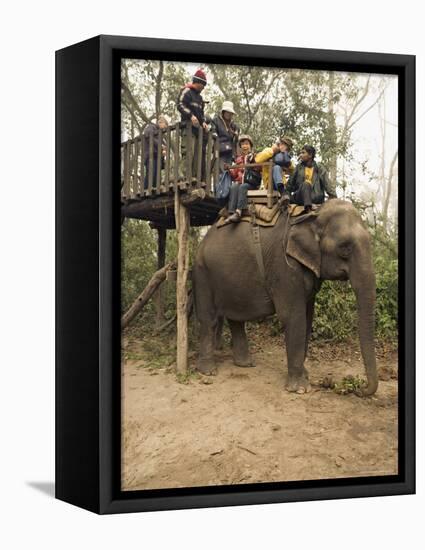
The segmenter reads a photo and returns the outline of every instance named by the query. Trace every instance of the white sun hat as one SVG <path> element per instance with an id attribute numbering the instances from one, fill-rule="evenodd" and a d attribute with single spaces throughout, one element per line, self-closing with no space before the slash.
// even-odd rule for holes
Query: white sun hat
<path id="1" fill-rule="evenodd" d="M 229 101 L 224 101 L 222 105 L 222 111 L 226 111 L 232 113 L 232 114 L 236 114 L 234 110 L 233 102 Z"/>

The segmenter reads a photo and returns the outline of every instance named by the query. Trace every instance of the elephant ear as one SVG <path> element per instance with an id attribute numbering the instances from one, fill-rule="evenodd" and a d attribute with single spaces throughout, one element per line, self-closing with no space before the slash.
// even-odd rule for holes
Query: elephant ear
<path id="1" fill-rule="evenodd" d="M 320 249 L 320 238 L 316 230 L 315 217 L 309 217 L 304 220 L 291 226 L 289 230 L 288 241 L 286 249 L 286 253 L 308 268 L 320 279 L 321 252 Z"/>

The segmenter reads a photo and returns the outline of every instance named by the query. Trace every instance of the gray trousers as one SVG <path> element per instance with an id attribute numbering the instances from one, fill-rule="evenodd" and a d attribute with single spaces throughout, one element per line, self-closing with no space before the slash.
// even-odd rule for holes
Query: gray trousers
<path id="1" fill-rule="evenodd" d="M 234 182 L 231 187 L 229 197 L 228 209 L 230 213 L 234 213 L 236 209 L 241 210 L 247 207 L 248 202 L 247 199 L 247 194 L 248 190 L 254 190 L 258 189 L 258 186 L 254 186 L 248 183 L 243 183 L 241 184 Z"/>

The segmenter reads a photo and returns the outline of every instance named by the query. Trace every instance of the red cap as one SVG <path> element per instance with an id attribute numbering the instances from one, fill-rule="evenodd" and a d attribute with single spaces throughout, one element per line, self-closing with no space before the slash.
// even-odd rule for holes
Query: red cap
<path id="1" fill-rule="evenodd" d="M 207 84 L 206 74 L 205 73 L 202 69 L 198 69 L 193 76 L 193 81 L 195 82 L 199 82 L 205 85 Z"/>

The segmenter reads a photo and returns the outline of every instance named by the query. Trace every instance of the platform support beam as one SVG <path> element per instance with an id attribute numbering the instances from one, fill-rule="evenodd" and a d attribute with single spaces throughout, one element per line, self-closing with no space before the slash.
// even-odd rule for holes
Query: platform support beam
<path id="1" fill-rule="evenodd" d="M 175 192 L 175 207 L 174 211 L 178 241 L 177 272 L 176 298 L 177 302 L 177 360 L 176 364 L 178 373 L 182 374 L 186 374 L 188 369 L 188 319 L 187 308 L 188 292 L 187 285 L 189 269 L 189 236 L 190 222 L 189 209 L 181 201 L 180 192 Z"/>

